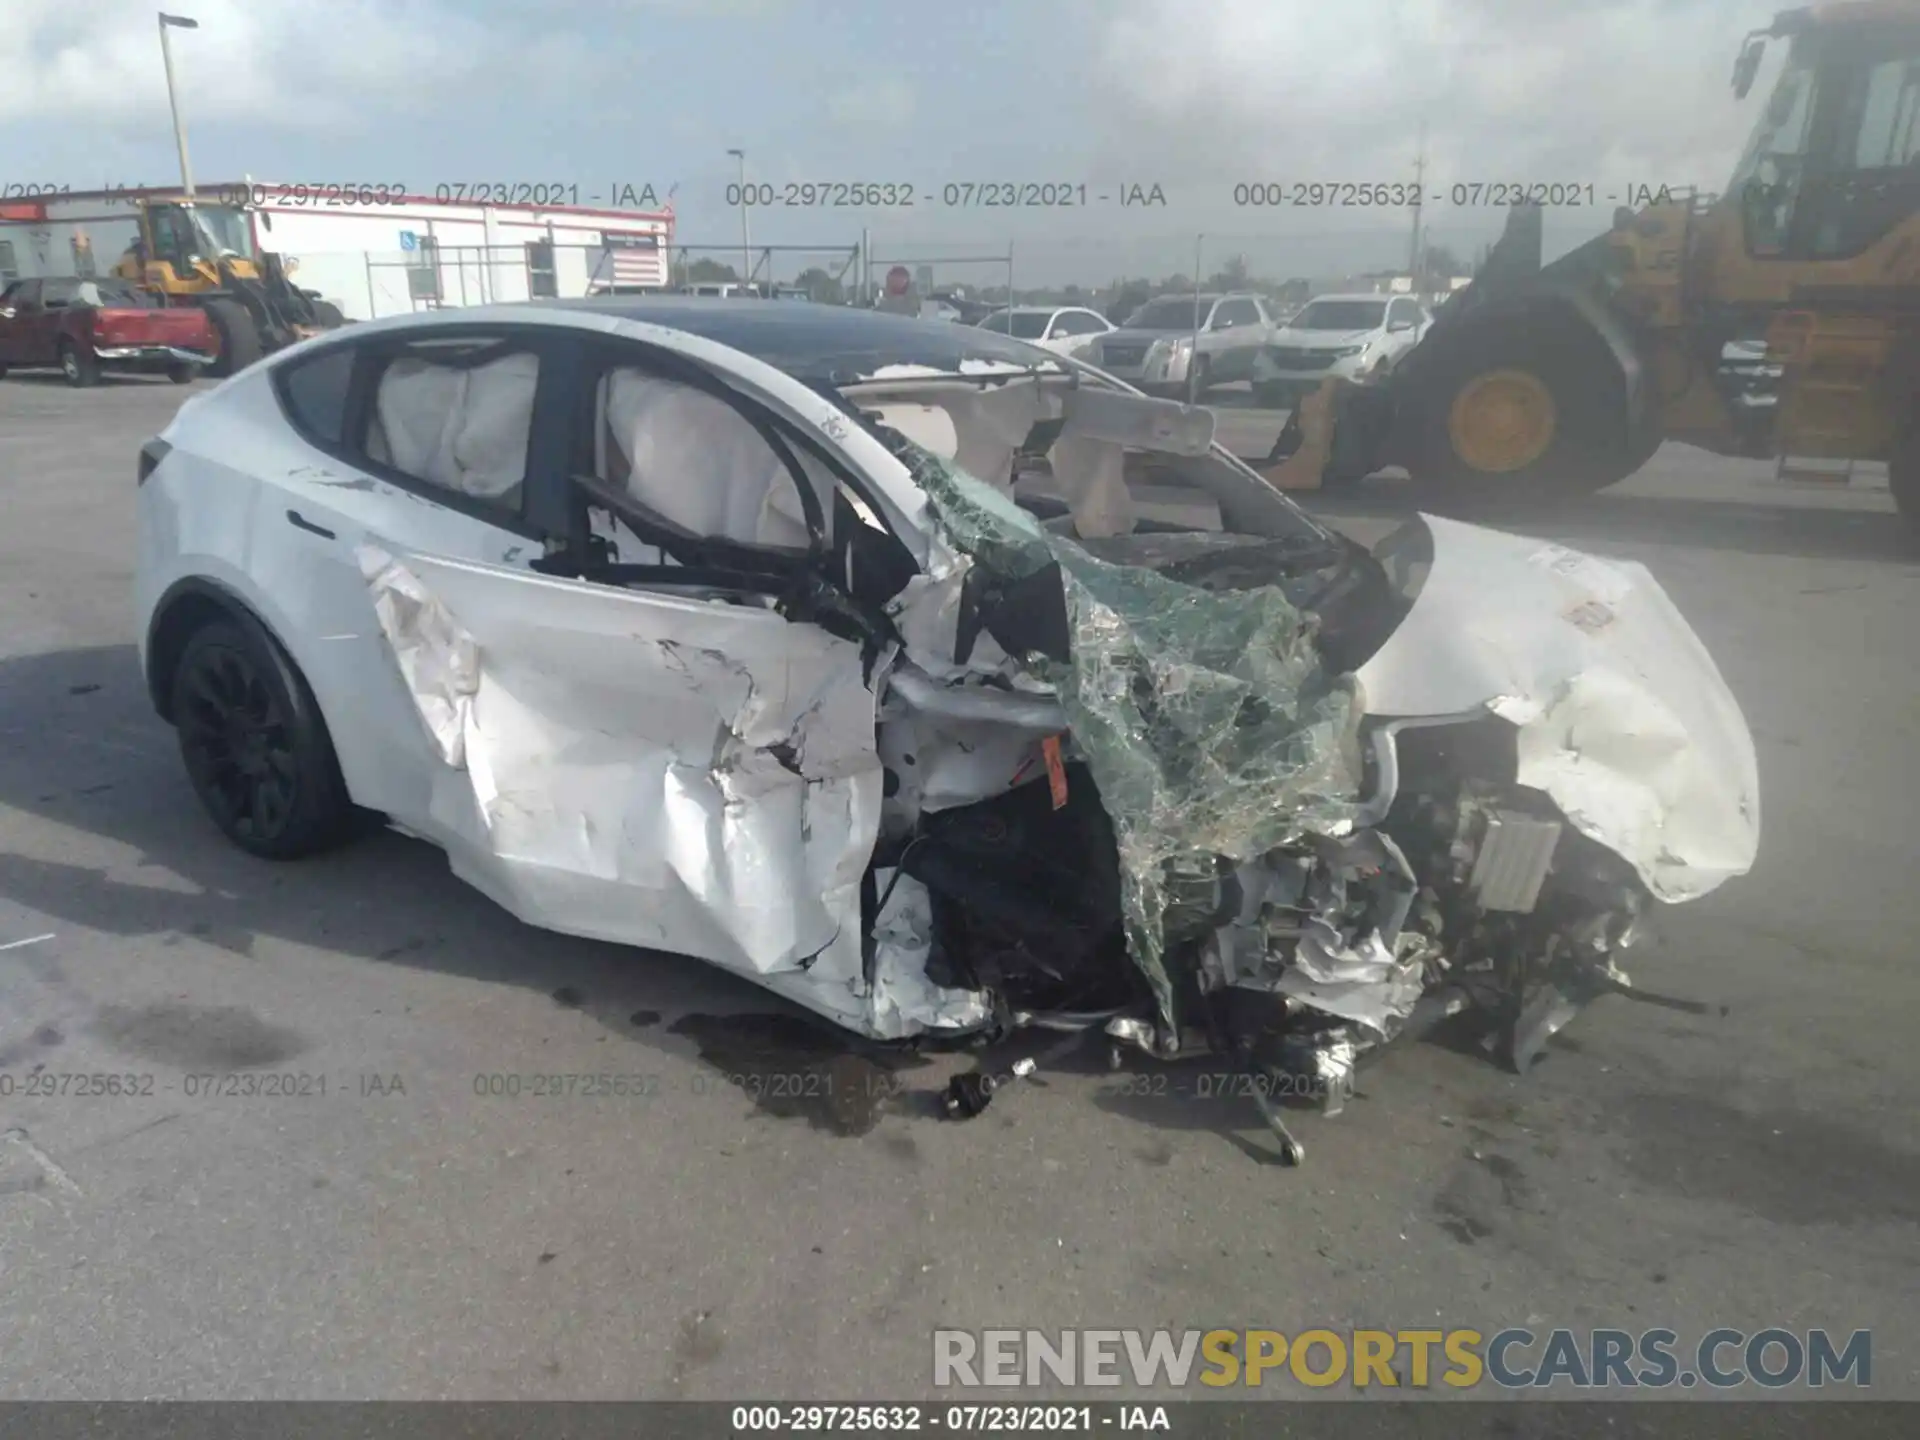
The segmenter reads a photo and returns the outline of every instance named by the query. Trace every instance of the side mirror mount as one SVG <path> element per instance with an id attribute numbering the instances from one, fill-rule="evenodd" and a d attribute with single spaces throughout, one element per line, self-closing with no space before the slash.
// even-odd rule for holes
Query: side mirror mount
<path id="1" fill-rule="evenodd" d="M 1750 92 L 1757 74 L 1765 49 L 1765 36 L 1751 35 L 1746 41 L 1736 61 L 1732 82 L 1735 99 L 1744 99 Z"/>

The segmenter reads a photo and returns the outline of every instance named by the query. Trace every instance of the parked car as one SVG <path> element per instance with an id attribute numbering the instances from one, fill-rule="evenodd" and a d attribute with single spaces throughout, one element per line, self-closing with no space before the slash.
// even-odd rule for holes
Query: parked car
<path id="1" fill-rule="evenodd" d="M 137 610 L 144 682 L 212 822 L 253 855 L 290 860 L 351 838 L 369 814 L 445 850 L 456 874 L 532 925 L 704 958 L 869 1039 L 992 1037 L 1029 1025 L 1092 1029 L 1165 1060 L 1219 1042 L 1232 1063 L 1339 1103 L 1357 1056 L 1458 1011 L 1477 1016 L 1517 1069 L 1591 996 L 1624 991 L 1620 958 L 1648 909 L 1701 896 L 1752 864 L 1760 821 L 1753 743 L 1737 705 L 1699 641 L 1646 569 L 1447 520 L 1414 518 L 1371 552 L 1323 527 L 1213 441 L 1213 413 L 1147 397 L 1071 359 L 977 328 L 808 304 L 730 306 L 669 297 L 535 302 L 385 317 L 277 354 L 186 404 L 139 456 Z M 1138 453 L 1193 497 L 1183 533 L 1143 518 L 1123 475 Z M 1013 456 L 1049 426 L 1052 493 L 1014 496 Z M 961 1114 L 985 1102 L 978 1082 L 949 1096 Z"/>
<path id="2" fill-rule="evenodd" d="M 192 306 L 168 307 L 144 291 L 115 282 L 73 278 L 17 279 L 0 292 L 0 376 L 13 369 L 59 368 L 71 386 L 93 386 L 104 372 L 163 372 L 176 383 L 187 383 L 216 360 L 218 343 L 205 311 Z"/>
<path id="3" fill-rule="evenodd" d="M 1136 385 L 1151 395 L 1182 396 L 1188 393 L 1190 368 L 1196 395 L 1213 385 L 1251 379 L 1255 355 L 1270 339 L 1275 325 L 1265 297 L 1249 294 L 1191 296 L 1161 296 L 1136 309 L 1119 328 L 1097 338 L 1085 358 L 1108 373 Z"/>
<path id="4" fill-rule="evenodd" d="M 1057 353 L 1085 357 L 1096 338 L 1113 332 L 1116 327 L 1103 316 L 1089 309 L 1074 307 L 1021 306 L 997 311 L 979 321 L 980 328 L 1028 342 Z"/>
<path id="5" fill-rule="evenodd" d="M 1271 406 L 1287 406 L 1332 376 L 1353 380 L 1382 377 L 1425 335 L 1432 318 L 1417 298 L 1359 294 L 1318 296 L 1280 327 L 1258 354 L 1253 375 L 1256 402 Z"/>

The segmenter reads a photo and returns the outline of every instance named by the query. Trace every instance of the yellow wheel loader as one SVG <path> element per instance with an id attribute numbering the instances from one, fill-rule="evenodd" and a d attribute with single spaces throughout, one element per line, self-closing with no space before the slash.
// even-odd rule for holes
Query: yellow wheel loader
<path id="1" fill-rule="evenodd" d="M 1786 64 L 1724 195 L 1710 200 L 1687 194 L 1616 212 L 1610 232 L 1543 266 L 1539 209 L 1519 206 L 1475 279 L 1443 306 L 1426 336 L 1380 384 L 1330 382 L 1296 408 L 1270 459 L 1269 478 L 1285 488 L 1313 488 L 1400 465 L 1412 475 L 1429 509 L 1523 508 L 1530 498 L 1595 491 L 1636 472 L 1666 438 L 1722 453 L 1887 462 L 1898 508 L 1920 530 L 1920 0 L 1856 0 L 1787 11 L 1747 38 L 1733 71 L 1736 97 L 1749 93 L 1769 41 L 1787 42 Z M 1765 347 L 1763 366 L 1728 363 L 1744 341 L 1751 360 Z M 1761 404 L 1751 392 L 1756 369 L 1769 377 Z"/>
<path id="2" fill-rule="evenodd" d="M 217 377 L 236 373 L 266 353 L 345 323 L 341 310 L 312 292 L 302 291 L 291 282 L 288 265 L 276 254 L 262 252 L 256 243 L 251 213 L 239 207 L 181 199 L 139 201 L 139 236 L 115 265 L 113 274 L 162 296 L 168 305 L 194 305 L 206 310 L 220 348 L 207 373 Z"/>

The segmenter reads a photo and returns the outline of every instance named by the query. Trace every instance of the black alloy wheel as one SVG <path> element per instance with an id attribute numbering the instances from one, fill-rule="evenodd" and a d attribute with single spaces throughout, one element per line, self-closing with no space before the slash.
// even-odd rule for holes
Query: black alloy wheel
<path id="1" fill-rule="evenodd" d="M 325 849 L 346 836 L 355 813 L 345 791 L 331 741 L 304 680 L 268 638 L 228 619 L 203 625 L 185 644 L 173 676 L 172 713 L 189 779 L 209 815 L 235 845 L 265 859 L 293 859 Z"/>

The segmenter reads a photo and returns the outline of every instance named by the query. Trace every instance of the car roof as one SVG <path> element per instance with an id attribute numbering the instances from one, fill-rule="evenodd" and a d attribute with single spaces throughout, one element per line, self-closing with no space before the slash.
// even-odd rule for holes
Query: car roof
<path id="1" fill-rule="evenodd" d="M 1405 300 L 1418 301 L 1418 297 L 1408 294 L 1390 294 L 1357 292 L 1317 295 L 1312 297 L 1307 304 L 1323 301 L 1353 302 L 1379 302 L 1383 303 L 1394 300 Z"/>
<path id="2" fill-rule="evenodd" d="M 496 315 L 524 308 L 530 319 L 540 312 L 582 312 L 683 331 L 745 353 L 806 382 L 842 385 L 892 366 L 913 366 L 948 374 L 960 374 L 982 362 L 997 367 L 1042 368 L 1056 365 L 1026 343 L 973 327 L 884 312 L 798 300 L 772 306 L 763 300 L 664 295 L 546 299 L 489 307 Z M 459 315 L 459 311 L 422 312 L 425 324 Z"/>

